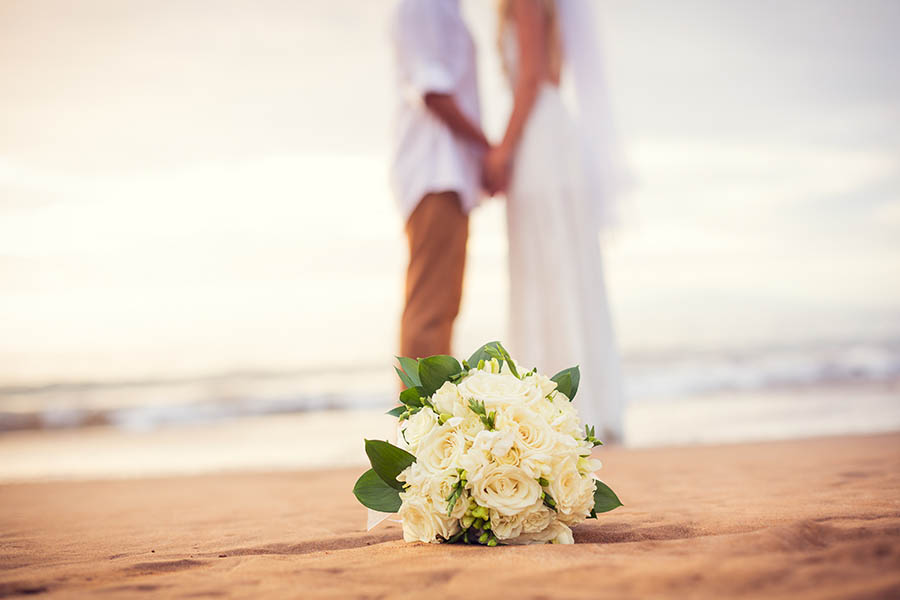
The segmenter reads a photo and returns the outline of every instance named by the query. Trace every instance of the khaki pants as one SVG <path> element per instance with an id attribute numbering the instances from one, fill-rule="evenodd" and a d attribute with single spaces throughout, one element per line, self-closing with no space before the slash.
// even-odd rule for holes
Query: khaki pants
<path id="1" fill-rule="evenodd" d="M 460 307 L 468 230 L 468 216 L 463 212 L 458 194 L 454 192 L 442 192 L 425 195 L 406 223 L 406 232 L 409 244 L 410 257 L 406 280 L 405 306 L 401 322 L 401 356 L 419 358 L 439 354 L 450 354 L 453 323 Z"/>

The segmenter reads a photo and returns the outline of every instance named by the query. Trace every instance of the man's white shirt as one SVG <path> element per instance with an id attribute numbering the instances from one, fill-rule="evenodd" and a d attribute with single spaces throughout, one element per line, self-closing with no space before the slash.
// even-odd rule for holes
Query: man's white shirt
<path id="1" fill-rule="evenodd" d="M 458 137 L 424 105 L 424 95 L 429 92 L 452 95 L 461 111 L 475 123 L 480 123 L 480 115 L 474 42 L 463 20 L 458 0 L 400 0 L 394 12 L 391 29 L 397 73 L 397 102 L 391 175 L 392 186 L 404 218 L 408 218 L 423 197 L 428 193 L 455 191 L 459 193 L 464 211 L 468 212 L 480 201 L 481 152 L 476 145 Z"/>

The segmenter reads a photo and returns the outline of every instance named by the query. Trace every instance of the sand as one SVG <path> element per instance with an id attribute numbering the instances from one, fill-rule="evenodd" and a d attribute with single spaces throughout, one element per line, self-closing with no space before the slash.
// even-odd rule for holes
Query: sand
<path id="1" fill-rule="evenodd" d="M 870 598 L 900 597 L 900 434 L 719 446 L 644 449 L 604 448 L 598 454 L 605 464 L 602 475 L 627 505 L 575 530 L 576 545 L 494 548 L 403 544 L 397 524 L 387 523 L 370 532 L 364 531 L 365 512 L 349 492 L 360 469 L 282 473 L 234 474 L 86 482 L 17 483 L 0 486 L 0 597 L 27 594 L 64 597 L 169 597 L 424 598 L 428 597 L 631 598 L 663 597 Z"/>

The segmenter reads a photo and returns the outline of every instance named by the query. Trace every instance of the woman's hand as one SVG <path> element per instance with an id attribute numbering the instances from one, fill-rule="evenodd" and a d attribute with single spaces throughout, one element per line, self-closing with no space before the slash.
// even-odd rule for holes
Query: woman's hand
<path id="1" fill-rule="evenodd" d="M 483 170 L 482 177 L 485 189 L 493 196 L 501 192 L 505 192 L 508 185 L 511 173 L 512 159 L 512 154 L 507 147 L 502 144 L 500 145 L 491 147 L 486 153 L 483 160 Z"/>

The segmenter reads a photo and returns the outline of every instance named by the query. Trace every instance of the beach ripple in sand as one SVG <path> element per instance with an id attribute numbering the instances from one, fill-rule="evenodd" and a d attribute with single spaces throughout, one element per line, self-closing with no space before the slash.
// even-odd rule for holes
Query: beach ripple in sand
<path id="1" fill-rule="evenodd" d="M 648 597 L 887 598 L 900 596 L 900 434 L 728 446 L 644 449 L 603 448 L 605 478 L 619 490 L 626 507 L 575 529 L 576 546 L 482 547 L 403 544 L 398 525 L 388 522 L 371 532 L 363 531 L 365 516 L 347 491 L 358 471 L 345 470 L 279 474 L 236 474 L 181 478 L 0 485 L 0 597 L 104 596 L 345 598 L 350 597 L 467 597 L 473 580 L 483 596 L 644 598 Z"/>

